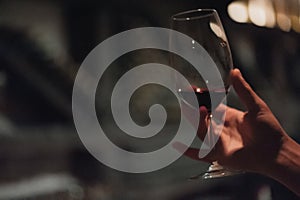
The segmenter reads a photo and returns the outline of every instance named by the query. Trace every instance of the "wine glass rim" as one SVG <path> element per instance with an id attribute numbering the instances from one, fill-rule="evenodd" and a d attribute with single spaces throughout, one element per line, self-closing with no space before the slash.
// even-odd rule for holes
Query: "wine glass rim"
<path id="1" fill-rule="evenodd" d="M 195 10 L 191 10 L 180 12 L 176 14 L 172 15 L 172 20 L 177 21 L 188 21 L 203 18 L 209 16 L 210 16 L 217 13 L 218 12 L 214 9 L 193 9 Z M 193 16 L 184 16 L 186 15 L 198 13 L 199 13 L 203 12 L 201 13 L 208 12 L 204 14 L 201 14 Z"/>

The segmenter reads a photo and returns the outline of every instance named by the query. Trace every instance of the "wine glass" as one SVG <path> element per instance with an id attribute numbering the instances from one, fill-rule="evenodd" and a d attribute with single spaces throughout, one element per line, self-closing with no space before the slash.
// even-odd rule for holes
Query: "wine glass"
<path id="1" fill-rule="evenodd" d="M 199 106 L 205 106 L 209 112 L 208 119 L 209 122 L 207 134 L 212 134 L 213 129 L 214 129 L 212 121 L 212 114 L 217 105 L 213 106 L 210 97 L 215 96 L 214 101 L 216 100 L 218 105 L 227 97 L 218 94 L 227 94 L 230 86 L 230 72 L 233 67 L 233 63 L 230 48 L 221 22 L 217 12 L 213 9 L 198 9 L 179 13 L 172 16 L 171 29 L 187 35 L 191 38 L 190 44 L 184 48 L 190 48 L 194 49 L 199 47 L 194 43 L 200 44 L 205 51 L 206 51 L 213 61 L 221 76 L 222 82 L 222 86 L 209 82 L 188 62 L 176 54 L 170 54 L 170 65 L 179 72 L 191 83 L 192 87 L 190 88 L 181 88 L 180 81 L 173 77 L 180 99 L 186 105 L 193 107 L 189 102 L 190 96 L 196 94 Z M 190 178 L 196 178 L 202 176 L 204 179 L 220 177 L 235 174 L 236 172 L 228 170 L 220 165 L 215 160 L 211 165 L 206 173 Z M 170 46 L 174 45 L 181 46 L 180 42 L 173 36 L 171 31 L 170 38 Z M 210 66 L 206 66 L 208 71 Z M 200 58 L 198 62 L 202 62 Z"/>

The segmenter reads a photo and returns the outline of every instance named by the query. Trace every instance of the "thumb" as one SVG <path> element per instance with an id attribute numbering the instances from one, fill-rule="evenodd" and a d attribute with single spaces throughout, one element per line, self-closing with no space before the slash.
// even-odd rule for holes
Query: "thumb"
<path id="1" fill-rule="evenodd" d="M 255 93 L 251 87 L 246 81 L 243 77 L 239 69 L 233 69 L 231 73 L 231 78 L 232 84 L 239 97 L 243 103 L 247 107 L 248 111 L 252 111 L 254 112 L 258 111 L 261 107 L 265 105 L 265 104 L 261 98 Z"/>

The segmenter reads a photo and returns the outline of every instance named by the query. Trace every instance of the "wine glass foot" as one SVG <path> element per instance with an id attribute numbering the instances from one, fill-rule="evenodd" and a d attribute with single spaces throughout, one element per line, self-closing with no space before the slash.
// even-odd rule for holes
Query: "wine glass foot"
<path id="1" fill-rule="evenodd" d="M 219 178 L 221 177 L 230 176 L 238 174 L 242 173 L 240 172 L 242 171 L 231 170 L 227 169 L 220 165 L 216 162 L 213 162 L 210 166 L 207 172 L 202 175 L 202 178 L 205 179 Z"/>

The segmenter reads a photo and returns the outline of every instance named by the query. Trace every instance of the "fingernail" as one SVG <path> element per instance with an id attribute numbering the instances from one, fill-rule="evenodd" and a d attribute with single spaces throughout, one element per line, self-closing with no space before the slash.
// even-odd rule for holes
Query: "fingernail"
<path id="1" fill-rule="evenodd" d="M 239 69 L 237 68 L 235 68 L 234 71 L 236 71 L 237 74 L 242 76 L 242 75 Z"/>

